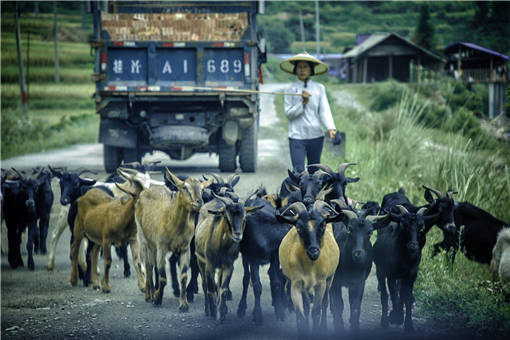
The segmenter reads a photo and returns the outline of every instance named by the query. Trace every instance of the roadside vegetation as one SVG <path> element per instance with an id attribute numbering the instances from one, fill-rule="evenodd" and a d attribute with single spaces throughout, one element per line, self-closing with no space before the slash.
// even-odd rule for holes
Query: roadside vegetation
<path id="1" fill-rule="evenodd" d="M 1 159 L 66 146 L 77 143 L 96 142 L 98 133 L 99 119 L 95 113 L 94 101 L 91 97 L 95 90 L 91 76 L 93 72 L 93 60 L 87 40 L 93 29 L 89 21 L 86 29 L 81 29 L 82 21 L 78 11 L 71 11 L 66 7 L 58 8 L 57 13 L 59 41 L 60 82 L 56 84 L 54 62 L 55 50 L 52 33 L 53 23 L 53 15 L 49 13 L 39 13 L 39 18 L 35 18 L 34 12 L 22 12 L 20 19 L 23 61 L 27 86 L 29 113 L 25 114 L 21 107 L 15 34 L 14 12 L 5 10 L 11 4 L 2 2 L 1 23 L 2 27 L 1 46 Z M 40 9 L 48 11 L 51 3 L 41 3 Z"/>
<path id="2" fill-rule="evenodd" d="M 470 91 L 461 84 L 445 79 L 438 84 L 404 84 L 390 81 L 368 85 L 351 85 L 330 83 L 327 87 L 329 100 L 337 128 L 346 133 L 346 158 L 341 160 L 333 148 L 326 147 L 321 161 L 335 169 L 341 162 L 355 162 L 359 164 L 348 169 L 348 176 L 362 178 L 359 182 L 348 187 L 348 197 L 364 202 L 370 200 L 381 202 L 383 195 L 404 188 L 411 201 L 418 205 L 425 204 L 423 184 L 444 192 L 451 189 L 458 193 L 454 195 L 455 201 L 467 201 L 480 207 L 500 219 L 510 222 L 510 148 L 508 144 L 497 140 L 482 127 L 484 123 L 480 116 L 487 101 L 484 97 L 487 90 L 484 86 L 479 86 Z M 446 253 L 432 258 L 432 245 L 442 240 L 442 232 L 434 227 L 427 236 L 427 243 L 423 252 L 419 275 L 415 286 L 416 314 L 446 329 L 455 330 L 460 334 L 504 337 L 510 333 L 510 305 L 499 283 L 493 282 L 489 267 L 472 261 L 458 251 L 454 266 L 447 259 Z M 286 122 L 283 112 L 283 101 L 280 97 L 276 105 L 285 126 Z M 338 100 L 342 93 L 353 97 L 358 104 Z"/>

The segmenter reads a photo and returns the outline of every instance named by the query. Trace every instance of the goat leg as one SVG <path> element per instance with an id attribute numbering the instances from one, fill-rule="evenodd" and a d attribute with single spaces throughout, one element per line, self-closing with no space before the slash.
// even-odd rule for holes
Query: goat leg
<path id="1" fill-rule="evenodd" d="M 384 275 L 376 269 L 376 273 L 378 282 L 378 284 L 380 291 L 380 295 L 382 311 L 380 324 L 382 328 L 386 329 L 387 328 L 389 323 L 388 320 L 388 293 L 386 285 L 386 279 Z"/>
<path id="2" fill-rule="evenodd" d="M 56 250 L 57 244 L 61 236 L 67 225 L 67 217 L 69 210 L 69 205 L 61 207 L 60 213 L 56 227 L 53 230 L 51 237 L 50 249 L 49 254 L 47 265 L 47 270 L 51 271 L 54 269 L 55 257 Z"/>
<path id="3" fill-rule="evenodd" d="M 27 265 L 29 270 L 32 271 L 35 269 L 35 266 L 33 257 L 34 243 L 36 239 L 37 239 L 39 235 L 37 227 L 36 221 L 33 221 L 29 224 L 28 229 L 28 237 L 26 245 L 26 247 L 28 254 L 28 261 Z"/>
<path id="4" fill-rule="evenodd" d="M 404 316 L 401 296 L 400 295 L 400 289 L 397 288 L 400 286 L 400 281 L 393 279 L 388 279 L 388 287 L 392 303 L 392 309 L 389 315 L 389 323 L 394 324 L 401 325 L 404 321 Z"/>
<path id="5" fill-rule="evenodd" d="M 243 288 L 241 298 L 238 307 L 237 312 L 237 316 L 241 318 L 242 317 L 244 317 L 247 306 L 246 302 L 248 287 L 250 279 L 250 269 L 249 263 L 245 256 L 243 254 L 242 258 L 242 262 L 244 271 L 243 276 L 243 282 L 242 280 Z"/>
<path id="6" fill-rule="evenodd" d="M 176 253 L 172 253 L 172 254 L 169 259 L 170 277 L 171 277 L 173 293 L 175 297 L 180 297 L 180 292 L 179 283 L 177 275 L 177 265 L 179 262 L 179 257 Z"/>
<path id="7" fill-rule="evenodd" d="M 226 302 L 228 299 L 229 292 L 231 294 L 230 289 L 229 291 L 229 286 L 233 271 L 233 265 L 228 265 L 222 267 L 220 276 L 221 280 L 218 286 L 219 288 L 219 312 L 217 316 L 217 321 L 224 322 L 228 309 Z"/>
<path id="8" fill-rule="evenodd" d="M 131 250 L 132 258 L 134 267 L 137 274 L 138 287 L 142 293 L 143 291 L 144 293 L 144 285 L 145 287 L 144 281 L 144 277 L 141 266 L 142 266 L 140 256 L 139 243 L 137 239 L 138 238 L 134 238 L 129 241 L 129 245 Z M 146 274 L 152 276 L 152 272 L 149 272 Z"/>
<path id="9" fill-rule="evenodd" d="M 179 257 L 180 261 L 179 276 L 179 280 L 181 285 L 179 301 L 179 310 L 182 312 L 187 312 L 189 309 L 186 293 L 187 279 L 188 274 L 187 273 L 189 265 L 190 257 L 190 251 L 189 246 L 186 251 L 181 252 Z"/>
<path id="10" fill-rule="evenodd" d="M 90 257 L 91 259 L 90 271 L 91 281 L 93 289 L 98 289 L 100 288 L 99 284 L 98 273 L 97 266 L 98 268 L 98 262 L 100 247 L 98 244 L 94 243 L 93 242 L 93 246 Z"/>
<path id="11" fill-rule="evenodd" d="M 342 296 L 342 287 L 341 283 L 337 281 L 333 281 L 333 284 L 330 290 L 330 308 L 332 312 L 333 316 L 333 321 L 335 326 L 335 330 L 337 334 L 343 333 L 344 329 L 343 316 L 344 304 Z"/>
<path id="12" fill-rule="evenodd" d="M 104 238 L 103 243 L 103 252 L 104 270 L 103 277 L 101 283 L 101 288 L 104 293 L 109 293 L 111 290 L 111 286 L 109 280 L 109 273 L 111 266 L 112 261 L 111 250 L 111 246 L 112 246 L 110 241 Z"/>
<path id="13" fill-rule="evenodd" d="M 157 254 L 157 263 L 156 265 L 159 273 L 158 278 L 158 286 L 155 292 L 153 302 L 156 305 L 161 305 L 165 286 L 166 286 L 167 282 L 166 272 L 165 267 L 165 253 L 162 249 L 162 246 L 158 245 Z"/>

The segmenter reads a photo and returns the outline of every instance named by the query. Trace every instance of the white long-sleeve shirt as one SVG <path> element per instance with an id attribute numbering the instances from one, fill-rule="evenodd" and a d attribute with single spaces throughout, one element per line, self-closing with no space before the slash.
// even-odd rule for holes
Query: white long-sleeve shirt
<path id="1" fill-rule="evenodd" d="M 306 89 L 303 81 L 299 80 L 291 84 L 287 91 L 291 93 L 302 93 L 305 89 L 311 96 L 306 106 L 303 109 L 303 98 L 299 96 L 285 96 L 284 101 L 284 107 L 285 113 L 289 121 L 289 138 L 296 139 L 311 139 L 320 137 L 324 135 L 321 123 L 327 129 L 336 129 L 327 98 L 324 85 L 308 80 Z"/>

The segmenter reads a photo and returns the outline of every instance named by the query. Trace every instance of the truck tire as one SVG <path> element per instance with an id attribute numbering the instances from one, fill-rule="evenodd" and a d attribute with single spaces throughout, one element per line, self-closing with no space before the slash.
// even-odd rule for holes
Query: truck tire
<path id="1" fill-rule="evenodd" d="M 141 159 L 139 150 L 137 149 L 124 148 L 123 151 L 123 159 L 124 163 L 127 163 L 140 162 Z"/>
<path id="2" fill-rule="evenodd" d="M 257 134 L 258 136 L 257 122 L 255 122 L 250 126 L 243 130 L 243 134 L 242 139 L 240 144 L 239 157 L 239 161 L 241 169 L 245 172 L 255 172 L 257 167 L 257 155 L 258 151 Z"/>
<path id="3" fill-rule="evenodd" d="M 235 145 L 229 145 L 221 138 L 219 145 L 219 167 L 221 172 L 234 172 L 236 169 L 236 149 Z"/>
<path id="4" fill-rule="evenodd" d="M 120 164 L 122 160 L 122 148 L 112 146 L 104 144 L 103 148 L 104 168 L 107 173 L 111 173 L 115 171 L 118 167 Z"/>

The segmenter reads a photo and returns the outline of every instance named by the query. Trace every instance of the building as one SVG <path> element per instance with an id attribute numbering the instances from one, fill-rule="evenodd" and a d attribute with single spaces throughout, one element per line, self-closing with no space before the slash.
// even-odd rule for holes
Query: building
<path id="1" fill-rule="evenodd" d="M 506 87 L 508 83 L 509 77 L 508 62 L 510 61 L 510 57 L 475 44 L 463 42 L 456 42 L 445 47 L 444 53 L 447 58 L 445 66 L 445 71 L 456 79 L 464 82 L 468 84 L 475 83 L 488 83 L 489 87 L 489 92 L 488 115 L 491 120 L 493 118 L 503 111 L 503 107 L 505 100 Z"/>
<path id="2" fill-rule="evenodd" d="M 410 79 L 410 72 L 411 64 L 435 69 L 439 69 L 442 62 L 442 58 L 395 33 L 376 33 L 362 39 L 356 39 L 361 43 L 345 53 L 342 57 L 346 64 L 345 66 L 347 77 L 347 81 L 353 83 L 364 83 L 394 79 L 407 83 Z"/>

